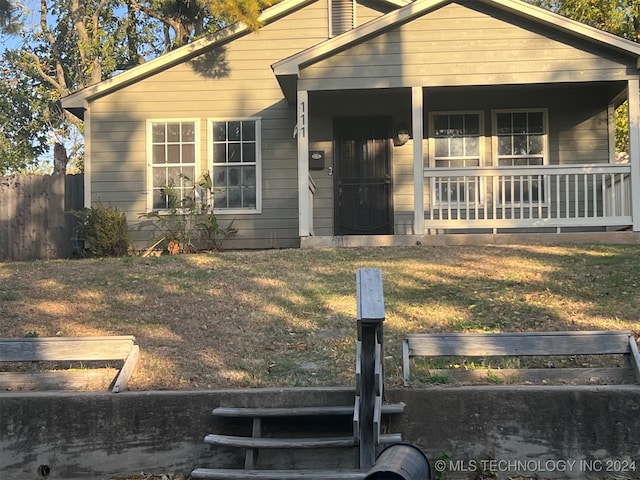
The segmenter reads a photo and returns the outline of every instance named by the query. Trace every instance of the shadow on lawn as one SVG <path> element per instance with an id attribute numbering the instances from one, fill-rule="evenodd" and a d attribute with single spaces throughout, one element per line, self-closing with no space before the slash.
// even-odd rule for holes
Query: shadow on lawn
<path id="1" fill-rule="evenodd" d="M 44 335 L 135 335 L 141 347 L 141 361 L 131 383 L 132 388 L 146 389 L 332 385 L 352 385 L 355 350 L 355 271 L 360 268 L 382 269 L 386 308 L 385 337 L 389 382 L 399 384 L 402 337 L 410 332 L 519 331 L 631 329 L 639 335 L 640 301 L 636 293 L 640 280 L 640 248 L 629 246 L 522 247 L 434 247 L 236 252 L 143 259 L 139 258 L 0 264 L 0 317 L 0 336 L 24 336 L 29 330 Z"/>

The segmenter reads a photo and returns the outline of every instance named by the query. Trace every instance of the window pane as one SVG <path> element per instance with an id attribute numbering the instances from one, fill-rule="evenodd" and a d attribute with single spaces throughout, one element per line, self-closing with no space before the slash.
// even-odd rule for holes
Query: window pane
<path id="1" fill-rule="evenodd" d="M 215 187 L 227 187 L 227 167 L 216 167 L 214 170 L 214 175 L 213 182 Z"/>
<path id="2" fill-rule="evenodd" d="M 233 122 L 228 122 L 228 136 L 227 140 L 232 141 L 237 141 L 241 140 L 241 122 L 235 121 Z"/>
<path id="3" fill-rule="evenodd" d="M 241 162 L 241 144 L 239 143 L 229 143 L 228 146 L 228 162 L 232 163 L 233 162 Z"/>
<path id="4" fill-rule="evenodd" d="M 255 122 L 253 121 L 245 121 L 243 122 L 242 123 L 242 140 L 245 141 L 255 141 Z"/>
<path id="5" fill-rule="evenodd" d="M 465 135 L 480 135 L 480 130 L 479 115 L 475 114 L 468 114 L 464 116 L 465 124 Z"/>
<path id="6" fill-rule="evenodd" d="M 257 204 L 256 199 L 256 188 L 252 187 L 245 187 L 244 190 L 244 206 L 246 207 L 255 208 Z"/>
<path id="7" fill-rule="evenodd" d="M 543 145 L 542 136 L 529 136 L 529 154 L 541 154 L 543 149 Z"/>
<path id="8" fill-rule="evenodd" d="M 182 170 L 183 182 L 182 182 L 184 187 L 190 189 L 194 188 L 193 187 L 193 183 L 195 179 L 195 167 L 183 167 Z"/>
<path id="9" fill-rule="evenodd" d="M 214 195 L 214 208 L 228 208 L 227 194 L 227 190 L 225 189 L 221 189 L 223 190 L 216 191 Z"/>
<path id="10" fill-rule="evenodd" d="M 436 138 L 435 141 L 435 156 L 438 157 L 448 157 L 449 155 L 449 149 L 448 142 L 449 142 L 448 138 Z"/>
<path id="11" fill-rule="evenodd" d="M 242 202 L 241 191 L 239 187 L 228 188 L 228 204 L 229 208 L 242 208 Z"/>
<path id="12" fill-rule="evenodd" d="M 239 186 L 241 182 L 241 175 L 240 173 L 241 167 L 229 167 L 228 170 L 228 182 L 229 186 Z"/>
<path id="13" fill-rule="evenodd" d="M 180 187 L 181 183 L 180 175 L 182 170 L 180 167 L 170 167 L 166 169 L 167 171 L 167 185 L 174 187 Z"/>
<path id="14" fill-rule="evenodd" d="M 523 112 L 517 112 L 513 114 L 513 133 L 527 133 L 527 120 L 528 114 Z"/>
<path id="15" fill-rule="evenodd" d="M 194 142 L 195 140 L 195 124 L 191 122 L 187 122 L 182 124 L 182 142 Z"/>
<path id="16" fill-rule="evenodd" d="M 247 186 L 256 186 L 256 170 L 254 166 L 246 166 L 242 168 L 242 185 Z"/>
<path id="17" fill-rule="evenodd" d="M 463 156 L 464 154 L 464 139 L 462 138 L 451 138 L 450 141 L 450 156 Z"/>
<path id="18" fill-rule="evenodd" d="M 179 142 L 180 140 L 180 124 L 178 123 L 171 123 L 167 124 L 167 141 L 170 142 Z"/>
<path id="19" fill-rule="evenodd" d="M 154 189 L 153 191 L 152 202 L 152 208 L 155 210 L 163 209 L 167 208 L 166 201 L 166 200 L 160 189 Z"/>
<path id="20" fill-rule="evenodd" d="M 213 125 L 213 140 L 217 142 L 221 142 L 225 141 L 227 137 L 226 132 L 226 122 L 214 122 Z"/>
<path id="21" fill-rule="evenodd" d="M 152 132 L 153 140 L 151 140 L 155 143 L 164 143 L 165 141 L 165 124 L 163 123 L 154 123 L 152 127 Z"/>
<path id="22" fill-rule="evenodd" d="M 180 153 L 180 145 L 174 145 L 170 144 L 172 145 L 167 145 L 167 162 L 170 163 L 180 163 L 181 158 Z"/>
<path id="23" fill-rule="evenodd" d="M 513 155 L 528 155 L 528 144 L 526 136 L 514 136 L 513 141 Z"/>
<path id="24" fill-rule="evenodd" d="M 252 163 L 256 161 L 255 148 L 255 144 L 253 143 L 244 143 L 242 149 L 243 150 L 242 161 L 246 163 Z"/>
<path id="25" fill-rule="evenodd" d="M 479 156 L 479 137 L 468 137 L 464 139 L 465 150 L 464 155 L 467 156 Z"/>
<path id="26" fill-rule="evenodd" d="M 182 146 L 182 162 L 185 163 L 195 163 L 195 144 L 186 144 Z"/>
<path id="27" fill-rule="evenodd" d="M 163 145 L 154 145 L 152 148 L 152 163 L 157 164 L 161 164 L 166 163 L 165 150 L 165 146 Z"/>
<path id="28" fill-rule="evenodd" d="M 223 144 L 214 144 L 213 149 L 213 162 L 216 163 L 225 163 L 226 161 L 226 144 L 222 143 Z"/>
<path id="29" fill-rule="evenodd" d="M 449 115 L 449 130 L 448 134 L 451 136 L 461 136 L 463 133 L 463 127 L 464 121 L 463 123 L 464 115 Z"/>
<path id="30" fill-rule="evenodd" d="M 544 133 L 543 124 L 543 112 L 533 112 L 529 114 L 529 133 L 540 134 Z"/>
<path id="31" fill-rule="evenodd" d="M 153 168 L 152 173 L 152 185 L 154 189 L 159 188 L 166 185 L 166 170 L 163 168 Z"/>
<path id="32" fill-rule="evenodd" d="M 512 132 L 511 125 L 511 115 L 506 113 L 497 113 L 497 134 L 507 134 Z"/>
<path id="33" fill-rule="evenodd" d="M 511 137 L 504 137 L 504 136 L 498 138 L 498 155 L 513 155 Z"/>
<path id="34" fill-rule="evenodd" d="M 436 137 L 442 137 L 447 136 L 448 132 L 448 115 L 437 115 L 434 119 L 434 131 Z"/>

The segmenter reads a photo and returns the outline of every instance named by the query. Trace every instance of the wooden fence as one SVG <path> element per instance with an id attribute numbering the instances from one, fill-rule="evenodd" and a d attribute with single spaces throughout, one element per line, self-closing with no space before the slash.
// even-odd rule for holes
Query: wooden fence
<path id="1" fill-rule="evenodd" d="M 83 175 L 63 175 L 58 174 L 41 176 L 32 175 L 0 177 L 0 261 L 12 260 L 16 261 L 42 259 L 66 258 L 72 255 L 76 224 L 75 217 L 69 212 L 83 208 L 84 196 Z"/>

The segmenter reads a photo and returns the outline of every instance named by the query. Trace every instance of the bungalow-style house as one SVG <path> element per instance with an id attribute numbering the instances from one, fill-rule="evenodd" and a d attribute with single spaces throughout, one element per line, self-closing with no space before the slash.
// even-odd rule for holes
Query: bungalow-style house
<path id="1" fill-rule="evenodd" d="M 185 195 L 192 186 L 187 180 L 209 171 L 214 184 L 216 212 L 221 225 L 233 220 L 238 233 L 225 245 L 232 248 L 278 248 L 327 244 L 426 239 L 453 233 L 487 233 L 640 232 L 640 45 L 517 0 L 285 0 L 262 13 L 263 26 L 257 33 L 237 24 L 64 98 L 63 107 L 86 121 L 85 205 L 101 201 L 126 212 L 134 243 L 149 243 L 152 232 L 140 213 L 167 209 L 166 184 Z M 628 161 L 616 162 L 614 113 L 626 99 L 630 127 Z"/>

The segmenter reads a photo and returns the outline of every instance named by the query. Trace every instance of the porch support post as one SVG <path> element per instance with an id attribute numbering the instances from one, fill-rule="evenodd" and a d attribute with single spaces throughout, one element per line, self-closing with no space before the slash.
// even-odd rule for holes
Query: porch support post
<path id="1" fill-rule="evenodd" d="M 636 78 L 628 81 L 629 127 L 629 150 L 631 173 L 631 203 L 632 213 L 633 231 L 640 232 L 640 79 Z"/>
<path id="2" fill-rule="evenodd" d="M 309 182 L 309 167 L 308 160 L 309 156 L 308 123 L 309 119 L 308 110 L 308 90 L 297 91 L 297 145 L 298 167 L 298 195 L 299 235 L 301 238 L 310 236 L 310 227 Z"/>
<path id="3" fill-rule="evenodd" d="M 413 153 L 414 195 L 414 234 L 419 235 L 424 235 L 424 186 L 423 143 L 423 90 L 421 86 L 416 87 L 412 87 L 412 125 Z"/>

